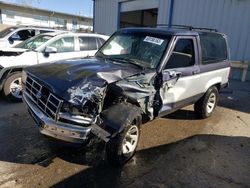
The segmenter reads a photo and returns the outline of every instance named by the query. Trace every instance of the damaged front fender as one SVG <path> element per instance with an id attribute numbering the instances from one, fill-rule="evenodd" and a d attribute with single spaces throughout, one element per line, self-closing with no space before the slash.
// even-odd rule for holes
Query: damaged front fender
<path id="1" fill-rule="evenodd" d="M 99 126 L 94 124 L 91 128 L 91 132 L 102 139 L 107 142 L 112 138 L 123 131 L 128 125 L 132 124 L 133 121 L 135 117 L 141 116 L 142 112 L 140 108 L 134 105 L 133 105 L 126 103 L 121 103 L 114 105 L 107 109 L 103 111 L 100 115 L 102 122 Z"/>

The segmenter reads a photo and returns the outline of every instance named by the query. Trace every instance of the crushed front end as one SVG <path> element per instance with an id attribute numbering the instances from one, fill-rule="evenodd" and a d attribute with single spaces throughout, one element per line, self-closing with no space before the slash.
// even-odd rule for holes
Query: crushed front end
<path id="1" fill-rule="evenodd" d="M 23 78 L 24 82 L 24 86 L 23 99 L 27 106 L 30 114 L 33 118 L 42 134 L 56 138 L 62 140 L 75 143 L 81 143 L 85 142 L 88 138 L 91 129 L 91 125 L 95 124 L 98 118 L 92 117 L 87 117 L 81 116 L 76 113 L 74 114 L 67 111 L 68 106 L 66 102 L 62 99 L 57 96 L 49 89 L 33 77 L 28 75 L 24 75 Z M 74 107 L 72 110 L 78 111 Z"/>

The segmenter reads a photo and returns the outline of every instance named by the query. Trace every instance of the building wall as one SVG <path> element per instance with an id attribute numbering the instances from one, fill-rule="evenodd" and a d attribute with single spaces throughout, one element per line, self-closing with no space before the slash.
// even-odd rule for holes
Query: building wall
<path id="1" fill-rule="evenodd" d="M 94 31 L 98 33 L 104 34 L 108 34 L 109 35 L 116 31 L 118 26 L 118 18 L 119 6 L 118 4 L 119 0 L 94 0 L 94 21 L 95 19 L 94 26 Z"/>
<path id="2" fill-rule="evenodd" d="M 186 0 L 175 0 L 174 8 L 173 13 L 173 24 L 179 24 L 190 25 L 200 27 L 206 27 L 215 28 L 219 31 L 227 34 L 228 36 L 231 49 L 231 55 L 232 59 L 239 60 L 250 60 L 250 10 L 250 0 Z"/>
<path id="3" fill-rule="evenodd" d="M 133 10 L 140 10 L 150 8 L 158 8 L 159 6 L 159 2 L 164 1 L 169 1 L 167 0 L 138 0 L 134 1 L 134 0 L 130 1 L 126 0 L 94 0 L 94 31 L 100 33 L 110 35 L 116 31 L 119 27 L 120 18 L 120 11 L 126 11 L 127 8 L 130 8 L 132 11 L 134 7 L 138 7 Z M 127 6 L 121 7 L 122 3 L 127 3 Z M 126 10 L 121 10 L 123 8 Z"/>
<path id="4" fill-rule="evenodd" d="M 25 8 L 21 8 L 17 6 L 13 6 L 9 5 L 1 4 L 0 8 L 1 10 L 1 24 L 15 25 L 19 24 L 24 25 L 32 25 L 48 27 L 58 27 L 65 28 L 69 30 L 76 29 L 76 30 L 81 29 L 93 29 L 93 24 L 92 19 L 88 18 L 84 18 L 79 16 L 72 16 L 65 14 L 56 13 L 47 11 L 40 11 L 36 9 Z M 75 25 L 73 25 L 73 21 L 74 22 L 78 23 Z"/>

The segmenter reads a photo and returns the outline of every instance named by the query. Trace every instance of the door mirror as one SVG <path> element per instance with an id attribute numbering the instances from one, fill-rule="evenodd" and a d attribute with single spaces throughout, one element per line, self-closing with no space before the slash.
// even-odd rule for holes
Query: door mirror
<path id="1" fill-rule="evenodd" d="M 57 48 L 53 47 L 51 47 L 47 46 L 44 51 L 44 56 L 46 57 L 50 57 L 48 56 L 52 53 L 57 53 Z"/>
<path id="2" fill-rule="evenodd" d="M 9 40 L 9 44 L 13 44 L 14 42 L 14 38 L 10 37 L 9 36 L 8 42 Z"/>
<path id="3" fill-rule="evenodd" d="M 12 35 L 8 38 L 9 43 L 12 44 L 16 41 L 21 41 L 21 39 L 18 33 L 16 33 Z"/>
<path id="4" fill-rule="evenodd" d="M 164 88 L 166 86 L 169 88 L 173 87 L 176 83 L 181 75 L 181 72 L 173 71 L 172 71 L 167 70 L 163 71 L 162 76 L 163 84 Z"/>

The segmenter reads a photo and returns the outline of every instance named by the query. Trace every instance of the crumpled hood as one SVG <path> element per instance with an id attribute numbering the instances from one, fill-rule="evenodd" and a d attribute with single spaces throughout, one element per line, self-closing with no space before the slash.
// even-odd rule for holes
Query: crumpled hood
<path id="1" fill-rule="evenodd" d="M 85 86 L 91 87 L 96 86 L 101 88 L 108 83 L 112 83 L 142 72 L 139 68 L 134 67 L 130 65 L 122 65 L 119 63 L 113 62 L 99 58 L 95 58 L 81 59 L 74 59 L 52 63 L 43 64 L 26 68 L 27 73 L 32 75 L 49 87 L 55 94 L 69 101 L 72 99 L 72 90 L 83 89 L 87 87 Z"/>
<path id="2" fill-rule="evenodd" d="M 0 56 L 16 56 L 21 54 L 29 50 L 26 49 L 18 48 L 0 48 Z"/>

